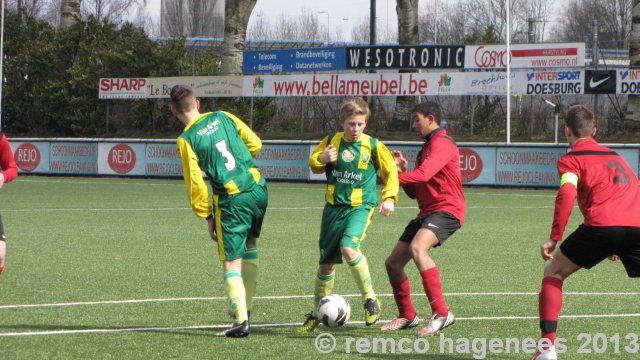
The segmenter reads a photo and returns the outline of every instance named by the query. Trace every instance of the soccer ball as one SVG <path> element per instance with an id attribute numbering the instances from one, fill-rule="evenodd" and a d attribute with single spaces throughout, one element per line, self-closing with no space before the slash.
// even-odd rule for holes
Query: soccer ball
<path id="1" fill-rule="evenodd" d="M 317 312 L 318 318 L 325 326 L 332 327 L 338 327 L 344 325 L 348 320 L 350 316 L 351 310 L 349 303 L 342 297 L 336 294 L 332 294 L 322 298 L 319 302 Z"/>

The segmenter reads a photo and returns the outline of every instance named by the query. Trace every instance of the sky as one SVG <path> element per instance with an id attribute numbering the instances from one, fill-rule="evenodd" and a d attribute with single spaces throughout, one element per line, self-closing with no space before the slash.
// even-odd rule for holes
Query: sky
<path id="1" fill-rule="evenodd" d="M 328 12 L 328 19 L 326 13 L 317 13 L 319 23 L 326 27 L 328 23 L 331 28 L 341 27 L 345 37 L 350 37 L 352 26 L 361 22 L 370 15 L 370 0 L 258 0 L 251 17 L 249 24 L 259 18 L 255 15 L 264 14 L 272 24 L 283 14 L 287 16 L 297 17 L 301 14 L 303 9 L 314 12 Z M 381 30 L 387 27 L 392 30 L 397 29 L 396 0 L 376 0 L 376 7 L 377 27 Z M 161 0 L 150 1 L 147 8 L 150 15 L 159 17 Z M 437 0 L 423 1 L 428 4 Z M 334 40 L 345 41 L 350 39 L 330 39 Z M 424 6 L 422 1 L 419 6 Z"/>

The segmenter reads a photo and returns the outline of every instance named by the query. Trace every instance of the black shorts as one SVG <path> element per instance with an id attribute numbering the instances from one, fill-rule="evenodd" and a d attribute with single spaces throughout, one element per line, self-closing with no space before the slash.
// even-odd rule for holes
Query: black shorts
<path id="1" fill-rule="evenodd" d="M 435 247 L 442 245 L 446 239 L 447 239 L 460 228 L 460 221 L 448 212 L 435 212 L 423 217 L 419 217 L 411 220 L 398 240 L 410 243 L 420 228 L 425 228 L 431 230 L 436 236 L 439 242 Z"/>
<path id="2" fill-rule="evenodd" d="M 561 243 L 560 248 L 563 254 L 573 262 L 583 268 L 589 269 L 610 256 L 615 255 L 619 256 L 626 270 L 629 277 L 640 277 L 640 227 L 626 227 L 622 226 L 600 227 L 580 225 L 571 235 Z"/>

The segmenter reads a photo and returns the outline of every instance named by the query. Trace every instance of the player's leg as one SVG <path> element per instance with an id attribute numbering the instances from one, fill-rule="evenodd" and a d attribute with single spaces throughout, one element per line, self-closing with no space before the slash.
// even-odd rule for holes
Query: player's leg
<path id="1" fill-rule="evenodd" d="M 562 287 L 565 279 L 581 268 L 589 269 L 609 256 L 613 254 L 613 249 L 608 235 L 600 229 L 582 225 L 564 240 L 558 250 L 554 253 L 553 258 L 545 268 L 539 295 L 539 315 L 542 344 L 542 352 L 537 352 L 532 358 L 537 360 L 548 359 L 557 359 L 554 346 L 559 316 L 562 307 L 563 297 Z"/>
<path id="2" fill-rule="evenodd" d="M 249 318 L 252 307 L 252 301 L 257 284 L 259 269 L 259 253 L 257 245 L 257 239 L 260 235 L 263 221 L 268 203 L 268 194 L 266 184 L 263 184 L 248 194 L 248 200 L 252 210 L 250 214 L 247 214 L 247 218 L 251 218 L 252 227 L 247 241 L 246 250 L 242 258 L 242 276 L 246 294 L 246 300 L 248 316 Z"/>
<path id="3" fill-rule="evenodd" d="M 0 218 L 0 274 L 1 276 L 4 270 L 4 264 L 6 256 L 6 239 L 5 235 L 1 215 Z"/>
<path id="4" fill-rule="evenodd" d="M 421 219 L 421 227 L 416 233 L 409 246 L 409 250 L 422 278 L 423 286 L 431 307 L 432 313 L 431 317 L 427 322 L 425 327 L 417 333 L 421 336 L 430 336 L 435 335 L 445 328 L 451 325 L 455 322 L 455 318 L 449 310 L 443 295 L 443 291 L 438 267 L 428 253 L 433 248 L 439 246 L 451 235 L 460 228 L 459 221 L 450 214 L 443 212 L 436 212 Z"/>
<path id="5" fill-rule="evenodd" d="M 410 282 L 404 270 L 405 265 L 412 259 L 409 249 L 409 241 L 403 241 L 401 237 L 385 262 L 387 273 L 393 292 L 394 299 L 398 309 L 399 315 L 380 328 L 384 331 L 390 331 L 414 327 L 419 325 L 420 320 L 415 311 L 411 298 Z"/>
<path id="6" fill-rule="evenodd" d="M 320 254 L 318 270 L 314 282 L 314 294 L 312 308 L 310 312 L 306 315 L 306 319 L 298 329 L 299 332 L 311 332 L 319 325 L 319 321 L 317 317 L 317 309 L 319 301 L 325 296 L 332 293 L 335 282 L 335 265 L 342 262 L 339 248 L 338 235 L 342 232 L 341 223 L 337 221 L 340 209 L 331 205 L 327 204 L 324 209 L 322 219 L 319 241 L 319 250 Z"/>
<path id="7" fill-rule="evenodd" d="M 249 333 L 249 328 L 246 297 L 246 292 L 242 275 L 242 257 L 246 253 L 247 245 L 246 241 L 250 233 L 251 223 L 244 214 L 247 210 L 243 201 L 244 194 L 229 196 L 214 196 L 214 216 L 217 238 L 219 257 L 223 264 L 224 280 L 225 288 L 235 323 L 228 329 L 217 334 L 217 336 L 236 337 L 246 337 Z"/>
<path id="8" fill-rule="evenodd" d="M 368 262 L 366 257 L 362 252 L 363 243 L 366 236 L 366 231 L 370 223 L 375 209 L 370 206 L 361 206 L 348 209 L 348 215 L 341 220 L 346 224 L 344 232 L 340 241 L 340 248 L 342 257 L 346 260 L 353 277 L 361 293 L 365 315 L 365 323 L 368 327 L 378 321 L 380 314 L 380 303 L 376 296 L 373 287 L 373 282 L 370 273 Z"/>

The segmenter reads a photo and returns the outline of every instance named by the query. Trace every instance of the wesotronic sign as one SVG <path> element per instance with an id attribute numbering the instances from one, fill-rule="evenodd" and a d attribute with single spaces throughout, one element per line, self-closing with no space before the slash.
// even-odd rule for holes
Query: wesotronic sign
<path id="1" fill-rule="evenodd" d="M 359 47 L 346 47 L 347 69 L 463 69 L 465 60 L 465 46 L 445 46 L 428 45 L 424 46 L 381 46 Z"/>

